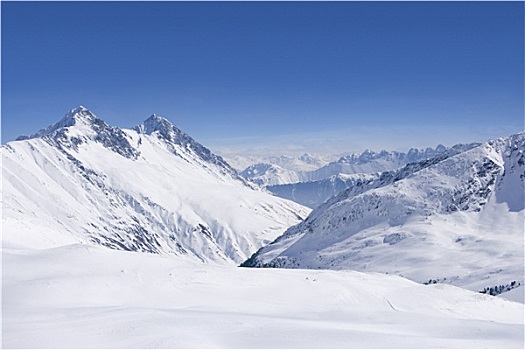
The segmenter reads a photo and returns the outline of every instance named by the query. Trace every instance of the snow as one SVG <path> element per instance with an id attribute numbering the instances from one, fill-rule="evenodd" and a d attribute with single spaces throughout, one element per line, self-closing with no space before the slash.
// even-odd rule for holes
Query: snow
<path id="1" fill-rule="evenodd" d="M 313 171 L 337 159 L 338 155 L 318 154 L 311 154 L 305 153 L 300 156 L 281 155 L 275 156 L 261 156 L 247 155 L 243 156 L 237 155 L 233 155 L 225 156 L 229 163 L 238 170 L 241 171 L 255 164 L 270 164 L 289 171 L 296 172 Z"/>
<path id="2" fill-rule="evenodd" d="M 131 131 L 110 126 L 82 106 L 70 111 L 61 121 L 33 135 L 2 146 L 2 346 L 6 348 L 500 348 L 524 348 L 523 261 L 524 134 L 483 144 L 456 156 L 409 165 L 398 171 L 378 174 L 332 198 L 308 215 L 310 209 L 274 196 L 246 181 L 222 158 L 214 154 L 165 119 L 154 115 Z M 251 262 L 269 262 L 294 269 L 248 269 L 235 266 L 260 248 Z M 521 283 L 497 297 L 472 291 L 515 280 Z M 282 163 L 313 166 L 320 160 L 310 154 L 296 159 L 281 158 Z M 377 155 L 367 151 L 357 159 L 365 163 Z M 430 278 L 438 280 L 438 284 L 421 285 Z M 348 175 L 345 180 L 360 180 Z"/>
<path id="3" fill-rule="evenodd" d="M 32 138 L 8 143 L 2 147 L 3 177 L 4 240 L 16 245 L 35 248 L 48 248 L 65 244 L 93 242 L 117 249 L 145 251 L 162 254 L 189 255 L 199 260 L 212 261 L 235 265 L 243 261 L 259 248 L 273 240 L 308 214 L 309 210 L 292 202 L 277 198 L 246 183 L 227 163 L 178 129 L 165 119 L 153 116 L 134 130 L 125 130 L 109 126 L 83 107 L 69 112 L 64 119 L 72 119 L 76 122 L 50 128 Z"/>
<path id="4" fill-rule="evenodd" d="M 246 262 L 246 266 L 325 269 L 349 269 L 397 274 L 421 283 L 432 281 L 459 286 L 475 291 L 497 286 L 508 286 L 515 280 L 513 287 L 524 284 L 524 195 L 525 161 L 523 156 L 525 137 L 523 133 L 504 139 L 492 141 L 453 156 L 425 162 L 423 168 L 415 163 L 389 176 L 381 176 L 378 182 L 359 187 L 355 186 L 332 198 L 312 212 L 307 219 L 261 250 Z"/>
<path id="5" fill-rule="evenodd" d="M 523 348 L 523 304 L 444 285 L 421 285 L 397 276 L 356 272 L 271 269 L 245 269 L 211 263 L 203 264 L 181 256 L 174 257 L 135 252 L 118 251 L 87 244 L 76 244 L 38 250 L 20 249 L 7 244 L 3 250 L 3 347 L 9 348 Z"/>
<path id="6" fill-rule="evenodd" d="M 240 176 L 261 186 L 268 186 L 282 184 L 295 183 L 304 181 L 304 179 L 300 172 L 281 168 L 280 166 L 264 163 L 259 163 L 248 166 L 246 169 L 239 173 Z"/>
<path id="7" fill-rule="evenodd" d="M 307 182 L 320 187 L 326 186 L 326 180 L 343 175 L 372 174 L 395 170 L 407 164 L 429 159 L 450 152 L 459 152 L 467 150 L 480 144 L 459 144 L 450 148 L 440 145 L 435 148 L 420 149 L 412 148 L 407 153 L 394 151 L 389 152 L 384 150 L 377 153 L 368 149 L 360 153 L 355 153 L 339 157 L 339 159 L 329 161 L 333 157 L 326 156 L 322 157 L 305 154 L 300 157 L 290 157 L 286 156 L 259 158 L 247 158 L 237 157 L 231 158 L 237 165 L 241 164 L 245 165 L 240 175 L 249 180 L 262 186 L 299 185 L 293 190 L 299 192 L 298 197 L 307 197 L 310 193 L 309 188 L 304 188 L 299 184 Z M 275 192 L 279 196 L 284 192 L 280 190 Z M 305 205 L 304 200 L 298 202 Z M 253 162 L 246 165 L 248 160 Z M 290 198 L 289 195 L 282 198 Z M 322 199 L 318 204 L 323 203 Z"/>

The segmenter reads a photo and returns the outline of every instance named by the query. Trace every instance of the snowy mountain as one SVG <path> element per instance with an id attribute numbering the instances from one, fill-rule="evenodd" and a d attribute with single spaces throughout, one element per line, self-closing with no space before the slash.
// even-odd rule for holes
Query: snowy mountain
<path id="1" fill-rule="evenodd" d="M 270 245 L 261 249 L 242 265 L 264 267 L 350 269 L 398 274 L 418 282 L 429 283 L 449 283 L 478 291 L 504 291 L 523 286 L 524 264 L 524 216 L 525 134 L 521 133 L 509 137 L 487 142 L 467 150 L 460 147 L 426 161 L 411 163 L 397 171 L 382 173 L 380 177 L 352 187 L 333 197 L 312 212 L 306 220 L 288 230 Z"/>
<path id="2" fill-rule="evenodd" d="M 311 182 L 305 187 L 300 185 L 293 187 L 295 191 L 300 191 L 304 188 L 308 192 L 298 194 L 297 198 L 306 197 L 317 182 L 320 187 L 326 187 L 331 178 L 336 178 L 340 175 L 375 174 L 386 171 L 398 169 L 407 164 L 433 158 L 446 153 L 451 149 L 439 144 L 435 149 L 431 148 L 421 149 L 412 148 L 407 153 L 394 151 L 390 152 L 383 150 L 377 153 L 368 149 L 361 153 L 356 153 L 340 157 L 337 161 L 332 161 L 321 166 L 304 170 L 290 167 L 286 168 L 276 164 L 281 158 L 268 158 L 268 162 L 249 165 L 240 175 L 244 178 L 261 186 L 266 187 L 272 186 L 271 192 L 279 196 L 283 193 L 287 193 L 290 188 L 289 184 L 297 184 L 303 182 Z M 454 149 L 462 149 L 466 150 L 480 144 L 471 144 L 463 145 L 453 145 Z M 311 202 L 310 206 L 322 203 L 327 197 L 322 200 Z M 308 155 L 304 155 L 300 158 L 308 159 Z M 322 163 L 312 161 L 310 165 Z M 287 185 L 281 189 L 278 185 Z M 302 201 L 298 201 L 304 205 L 309 205 Z M 341 177 L 337 182 L 341 184 Z M 322 188 L 319 192 L 326 192 Z M 282 198 L 290 198 L 289 195 Z"/>
<path id="3" fill-rule="evenodd" d="M 304 153 L 303 155 L 299 156 L 280 155 L 278 156 L 242 156 L 238 155 L 226 157 L 229 163 L 235 168 L 240 171 L 244 170 L 253 165 L 258 164 L 269 164 L 289 171 L 298 172 L 310 171 L 315 170 L 338 158 L 335 156 Z"/>
<path id="4" fill-rule="evenodd" d="M 188 255 L 203 261 L 212 261 L 229 264 L 241 262 L 264 244 L 276 238 L 287 228 L 307 215 L 308 210 L 292 202 L 274 197 L 246 182 L 223 160 L 163 118 L 153 115 L 142 124 L 130 130 L 110 126 L 82 106 L 68 112 L 63 119 L 31 136 L 26 136 L 2 146 L 3 168 L 3 221 L 4 244 L 34 248 L 43 248 L 78 243 L 93 243 L 116 249 L 174 255 Z"/>
<path id="5" fill-rule="evenodd" d="M 326 179 L 332 176 L 340 174 L 373 174 L 398 169 L 407 164 L 431 159 L 439 155 L 447 153 L 450 149 L 442 145 L 438 145 L 435 149 L 429 147 L 425 150 L 421 149 L 411 148 L 407 153 L 394 151 L 390 152 L 383 150 L 377 153 L 368 149 L 361 153 L 357 153 L 341 157 L 337 160 L 307 174 L 308 181 L 316 181 Z M 466 150 L 479 144 L 472 144 L 464 145 L 460 144 L 452 147 L 456 150 L 462 149 Z"/>
<path id="6" fill-rule="evenodd" d="M 248 180 L 261 186 L 268 186 L 286 183 L 295 183 L 303 181 L 303 177 L 301 172 L 285 169 L 279 166 L 267 163 L 257 163 L 250 166 L 238 174 L 243 178 Z"/>
<path id="7" fill-rule="evenodd" d="M 523 348 L 523 303 L 523 279 L 505 282 L 523 272 L 523 224 L 524 134 L 469 149 L 454 149 L 429 160 L 409 164 L 400 169 L 366 177 L 338 176 L 352 185 L 320 206 L 304 221 L 282 233 L 308 215 L 309 209 L 272 195 L 247 182 L 223 160 L 163 118 L 154 115 L 130 131 L 110 126 L 81 106 L 50 127 L 2 146 L 2 299 L 2 346 L 8 348 L 396 348 L 426 347 L 459 348 L 492 347 Z M 431 275 L 437 280 L 458 274 L 454 284 L 484 287 L 501 280 L 501 289 L 512 289 L 497 298 L 442 284 L 424 285 L 393 274 L 405 274 L 412 279 Z M 235 265 L 273 239 L 274 243 L 260 250 L 245 265 L 386 271 L 390 274 L 304 269 L 240 269 Z"/>
<path id="8" fill-rule="evenodd" d="M 332 157 L 327 155 L 321 155 L 305 153 L 303 155 L 294 157 L 285 155 L 267 157 L 267 162 L 281 167 L 289 170 L 300 171 L 307 171 L 314 170 L 325 165 L 330 161 Z"/>
<path id="9" fill-rule="evenodd" d="M 367 183 L 380 178 L 384 180 L 396 173 L 393 169 L 398 169 L 402 166 L 424 160 L 428 160 L 439 156 L 446 157 L 475 147 L 480 144 L 474 143 L 470 144 L 459 144 L 450 148 L 440 145 L 435 149 L 429 148 L 425 150 L 412 149 L 407 153 L 381 151 L 379 154 L 368 150 L 360 154 L 340 158 L 338 162 L 333 162 L 315 171 L 299 173 L 298 176 L 303 178 L 299 181 L 293 182 L 279 181 L 281 184 L 272 184 L 276 177 L 268 176 L 251 177 L 241 173 L 240 175 L 261 185 L 266 182 L 266 189 L 279 197 L 292 200 L 302 205 L 312 208 L 319 206 L 328 199 L 348 188 Z M 369 173 L 352 173 L 355 171 L 372 171 Z M 333 173 L 338 174 L 324 178 Z M 285 180 L 281 175 L 280 180 Z M 317 178 L 320 180 L 309 180 Z M 411 165 L 406 168 L 411 169 Z"/>

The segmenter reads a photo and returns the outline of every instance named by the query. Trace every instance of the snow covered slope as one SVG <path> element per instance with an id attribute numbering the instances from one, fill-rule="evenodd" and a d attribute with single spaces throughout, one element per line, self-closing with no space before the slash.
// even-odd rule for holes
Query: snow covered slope
<path id="1" fill-rule="evenodd" d="M 494 140 L 452 156 L 442 155 L 427 161 L 410 164 L 396 172 L 384 172 L 379 179 L 350 188 L 315 209 L 305 221 L 290 229 L 281 237 L 252 256 L 244 265 L 270 267 L 348 269 L 383 272 L 401 275 L 418 282 L 449 283 L 478 291 L 488 288 L 505 290 L 524 285 L 524 216 L 525 134 L 521 133 L 507 138 Z"/>
<path id="2" fill-rule="evenodd" d="M 33 135 L 2 146 L 3 167 L 3 227 L 4 241 L 25 247 L 43 248 L 82 242 L 89 242 L 117 249 L 192 256 L 205 261 L 216 261 L 226 263 L 241 262 L 264 244 L 274 239 L 290 226 L 306 216 L 308 209 L 258 190 L 239 176 L 221 157 L 215 155 L 163 118 L 154 115 L 131 131 L 110 126 L 82 106 L 71 111 L 59 122 Z"/>
<path id="3" fill-rule="evenodd" d="M 346 271 L 325 271 L 270 269 L 248 269 L 199 263 L 183 258 L 105 249 L 96 246 L 75 244 L 50 249 L 26 250 L 3 247 L 3 348 L 429 348 L 524 348 L 523 304 L 444 285 L 421 285 L 397 276 Z"/>
<path id="4" fill-rule="evenodd" d="M 252 182 L 264 187 L 265 186 L 302 182 L 305 177 L 303 177 L 301 172 L 285 169 L 278 166 L 266 163 L 259 163 L 248 166 L 246 169 L 239 173 L 240 176 Z"/>

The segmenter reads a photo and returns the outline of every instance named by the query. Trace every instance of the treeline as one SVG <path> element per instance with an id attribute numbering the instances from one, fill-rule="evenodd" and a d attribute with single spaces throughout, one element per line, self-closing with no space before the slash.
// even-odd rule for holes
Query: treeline
<path id="1" fill-rule="evenodd" d="M 482 290 L 479 291 L 479 293 L 492 295 L 493 296 L 499 295 L 500 294 L 511 290 L 521 285 L 521 283 L 516 281 L 512 281 L 511 283 L 504 285 L 497 285 L 493 287 L 487 287 Z"/>

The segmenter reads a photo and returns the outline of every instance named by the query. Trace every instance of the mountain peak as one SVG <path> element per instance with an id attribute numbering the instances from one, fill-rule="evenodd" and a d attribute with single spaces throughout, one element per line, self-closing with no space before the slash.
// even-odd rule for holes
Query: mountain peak
<path id="1" fill-rule="evenodd" d="M 172 124 L 169 120 L 156 114 L 153 114 L 141 124 L 133 128 L 135 130 L 140 133 L 151 134 L 158 131 L 159 133 L 167 135 L 176 128 L 173 123 Z"/>
<path id="2" fill-rule="evenodd" d="M 139 156 L 140 152 L 133 148 L 127 139 L 125 133 L 120 129 L 107 124 L 84 106 L 81 105 L 68 111 L 61 120 L 56 123 L 45 128 L 30 136 L 21 136 L 16 140 L 23 140 L 35 138 L 42 138 L 62 150 L 69 149 L 78 150 L 78 146 L 86 142 L 93 141 L 101 144 L 106 148 L 111 150 L 127 158 L 135 159 Z"/>
<path id="3" fill-rule="evenodd" d="M 79 106 L 68 111 L 68 114 L 73 114 L 85 111 L 87 111 L 89 112 L 88 108 L 87 108 L 83 105 L 79 105 Z"/>
<path id="4" fill-rule="evenodd" d="M 85 107 L 83 105 L 79 105 L 79 106 L 68 111 L 63 118 L 62 121 L 70 121 L 69 125 L 63 125 L 66 126 L 71 126 L 80 123 L 89 125 L 99 120 L 100 120 L 97 116 Z"/>
<path id="5" fill-rule="evenodd" d="M 158 115 L 154 113 L 144 122 L 153 121 L 157 121 L 159 122 L 165 120 L 167 121 L 167 119 Z"/>
<path id="6" fill-rule="evenodd" d="M 168 120 L 155 114 L 153 114 L 141 124 L 132 128 L 136 133 L 147 135 L 152 135 L 166 143 L 167 148 L 174 154 L 179 155 L 183 152 L 188 152 L 192 153 L 206 163 L 214 164 L 219 167 L 221 172 L 230 174 L 232 177 L 240 180 L 246 184 L 245 180 L 239 177 L 236 171 L 230 165 L 225 162 L 223 158 L 214 154 L 208 149 L 199 143 L 195 141 L 192 137 L 185 133 Z"/>
<path id="7" fill-rule="evenodd" d="M 79 105 L 79 106 L 70 110 L 65 114 L 63 118 L 56 123 L 49 126 L 40 130 L 36 133 L 29 136 L 25 135 L 20 136 L 15 140 L 22 140 L 42 137 L 47 136 L 51 136 L 55 134 L 60 130 L 77 125 L 85 125 L 89 126 L 95 124 L 106 124 L 83 105 Z"/>

